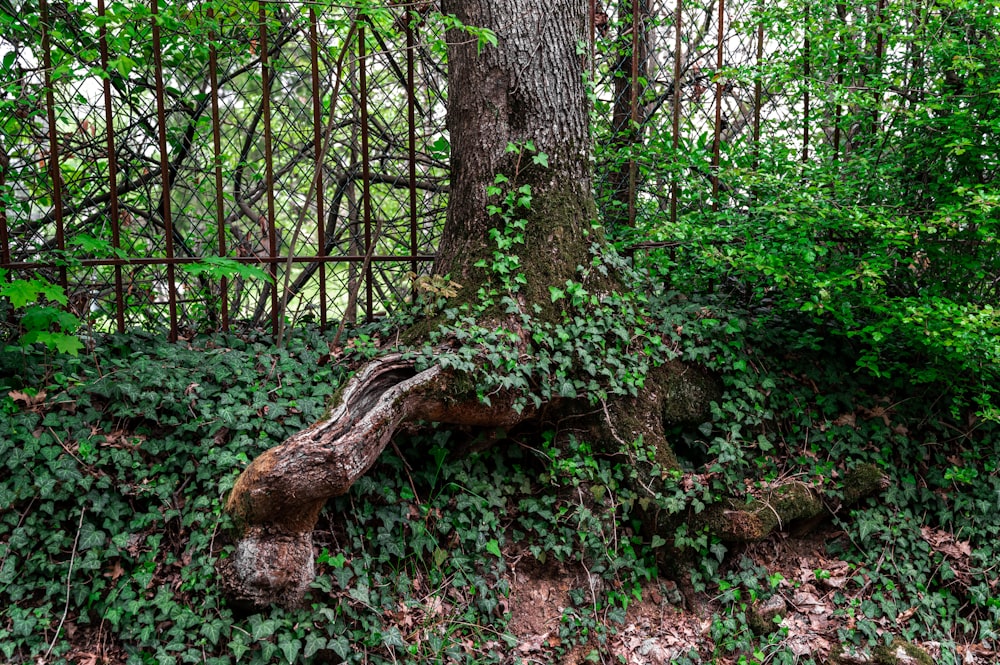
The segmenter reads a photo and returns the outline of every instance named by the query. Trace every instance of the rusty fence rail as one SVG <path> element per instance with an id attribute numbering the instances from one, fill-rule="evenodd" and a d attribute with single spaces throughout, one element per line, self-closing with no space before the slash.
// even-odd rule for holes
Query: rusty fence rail
<path id="1" fill-rule="evenodd" d="M 177 8 L 153 0 L 145 5 L 70 5 L 42 0 L 37 24 L 21 16 L 22 32 L 0 40 L 8 98 L 5 105 L 0 208 L 0 265 L 14 276 L 41 275 L 67 289 L 73 311 L 99 329 L 167 328 L 174 337 L 195 326 L 277 328 L 279 321 L 310 318 L 322 324 L 386 311 L 407 294 L 410 273 L 427 268 L 443 221 L 447 183 L 442 66 L 430 43 L 441 36 L 404 21 L 386 25 L 386 19 L 405 17 L 405 8 L 381 16 L 365 16 L 354 10 L 306 3 L 260 2 L 251 17 L 229 5 L 208 2 Z"/>
<path id="2" fill-rule="evenodd" d="M 190 330 L 239 326 L 277 329 L 282 321 L 312 320 L 324 325 L 390 312 L 411 290 L 410 275 L 430 269 L 449 193 L 443 22 L 433 20 L 433 3 L 392 4 L 367 12 L 347 5 L 261 0 L 253 10 L 211 0 L 177 4 L 155 0 L 85 3 L 39 0 L 37 21 L 18 9 L 16 0 L 3 0 L 0 11 L 13 12 L 11 31 L 0 37 L 0 265 L 11 277 L 42 276 L 66 288 L 72 310 L 96 330 L 166 329 L 173 338 Z M 841 160 L 859 136 L 858 120 L 835 94 L 817 94 L 834 84 L 877 89 L 852 61 L 859 52 L 878 62 L 891 46 L 882 27 L 884 0 L 871 7 L 811 2 L 774 7 L 760 0 L 592 0 L 590 57 L 598 146 L 598 192 L 607 224 L 634 227 L 653 216 L 663 221 L 657 241 L 670 240 L 671 224 L 695 210 L 736 209 L 746 204 L 747 187 L 741 177 L 778 152 L 804 160 Z M 782 20 L 791 28 L 771 34 L 765 28 Z M 878 130 L 877 116 L 866 124 L 868 133 Z"/>

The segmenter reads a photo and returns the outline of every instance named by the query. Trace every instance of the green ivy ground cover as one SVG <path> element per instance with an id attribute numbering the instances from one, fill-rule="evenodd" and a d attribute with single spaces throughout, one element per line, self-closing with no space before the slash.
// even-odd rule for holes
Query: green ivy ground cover
<path id="1" fill-rule="evenodd" d="M 109 336 L 90 353 L 75 357 L 16 352 L 3 357 L 0 439 L 0 662 L 79 662 L 99 650 L 102 661 L 135 663 L 408 662 L 517 662 L 517 637 L 508 630 L 509 556 L 514 546 L 540 564 L 580 565 L 607 582 L 597 598 L 589 589 L 572 590 L 559 637 L 546 655 L 554 661 L 576 647 L 598 661 L 656 571 L 656 555 L 668 540 L 642 537 L 626 458 L 595 455 L 584 440 L 556 450 L 550 432 L 519 432 L 487 452 L 459 454 L 469 438 L 441 429 L 403 438 L 348 495 L 332 501 L 316 535 L 319 576 L 305 609 L 244 615 L 227 606 L 218 589 L 213 564 L 231 548 L 220 512 L 225 494 L 249 459 L 321 415 L 325 401 L 345 376 L 346 364 L 332 363 L 328 337 L 301 330 L 280 350 L 262 339 L 217 336 L 173 345 L 147 335 Z M 852 576 L 833 602 L 843 644 L 862 646 L 885 643 L 893 637 L 943 643 L 941 662 L 957 662 L 960 643 L 993 644 L 1000 615 L 995 545 L 1000 527 L 1000 451 L 994 425 L 971 416 L 950 417 L 939 385 L 907 391 L 857 372 L 843 338 L 795 332 L 796 345 L 772 324 L 762 332 L 751 315 L 712 301 L 696 302 L 662 293 L 650 305 L 676 310 L 675 338 L 683 358 L 709 363 L 723 375 L 727 389 L 707 422 L 671 432 L 692 473 L 668 483 L 661 501 L 667 511 L 697 510 L 723 494 L 796 476 L 838 492 L 841 471 L 861 462 L 877 462 L 891 481 L 885 494 L 838 516 L 845 533 L 829 551 L 851 565 Z M 704 534 L 679 532 L 674 539 L 694 550 L 693 588 L 713 599 L 712 645 L 700 652 L 702 662 L 809 662 L 782 643 L 782 632 L 758 635 L 747 621 L 747 604 L 783 591 L 778 578 Z M 684 659 L 699 662 L 697 649 Z"/>

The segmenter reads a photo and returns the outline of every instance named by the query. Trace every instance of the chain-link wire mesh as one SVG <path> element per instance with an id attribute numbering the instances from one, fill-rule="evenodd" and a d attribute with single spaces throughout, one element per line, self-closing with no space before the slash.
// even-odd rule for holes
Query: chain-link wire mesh
<path id="1" fill-rule="evenodd" d="M 191 327 L 277 326 L 280 320 L 330 322 L 389 312 L 410 294 L 410 274 L 428 270 L 445 216 L 449 180 L 443 21 L 433 21 L 434 3 L 389 4 L 378 9 L 269 0 L 252 6 L 229 3 L 74 3 L 61 0 L 0 0 L 13 18 L 0 42 L 3 75 L 0 168 L 0 261 L 11 277 L 39 275 L 66 287 L 72 310 L 97 330 L 168 327 L 174 335 Z M 604 222 L 632 243 L 684 243 L 693 221 L 719 228 L 718 242 L 729 242 L 724 219 L 751 210 L 762 182 L 779 188 L 796 166 L 844 165 L 840 178 L 864 178 L 849 171 L 876 159 L 895 121 L 923 99 L 931 76 L 914 44 L 928 20 L 916 2 L 805 0 L 777 4 L 754 0 L 589 0 L 592 10 L 591 76 L 598 199 Z"/>
<path id="2" fill-rule="evenodd" d="M 919 53 L 904 53 L 920 30 L 921 8 L 908 2 L 890 6 L 882 0 L 851 4 L 813 0 L 776 4 L 753 0 L 593 0 L 595 31 L 593 81 L 598 132 L 598 192 L 605 218 L 613 225 L 636 226 L 637 219 L 656 217 L 674 222 L 681 216 L 703 210 L 741 210 L 751 201 L 754 174 L 787 161 L 843 160 L 845 155 L 875 140 L 887 128 L 886 118 L 879 119 L 878 106 L 896 107 L 902 96 L 893 92 L 901 79 L 912 90 L 921 88 L 918 79 L 925 78 Z M 659 225 L 669 235 L 669 225 Z"/>
<path id="3" fill-rule="evenodd" d="M 4 66 L 2 204 L 2 261 L 12 277 L 42 276 L 67 288 L 73 311 L 95 329 L 170 327 L 174 336 L 193 327 L 255 326 L 308 318 L 324 323 L 390 311 L 409 294 L 411 272 L 427 271 L 443 220 L 448 169 L 441 155 L 444 98 L 441 55 L 428 44 L 429 29 L 411 19 L 408 5 L 368 13 L 349 7 L 266 1 L 252 7 L 212 2 L 178 5 L 116 3 L 111 7 L 42 0 L 40 21 L 30 21 L 28 3 L 10 7 L 17 29 L 0 40 Z"/>

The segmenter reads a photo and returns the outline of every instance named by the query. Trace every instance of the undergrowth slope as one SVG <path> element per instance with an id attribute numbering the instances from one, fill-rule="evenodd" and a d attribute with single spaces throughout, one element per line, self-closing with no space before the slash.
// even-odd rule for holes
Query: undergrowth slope
<path id="1" fill-rule="evenodd" d="M 643 538 L 637 514 L 647 499 L 635 496 L 627 456 L 598 456 L 585 440 L 557 450 L 551 431 L 513 431 L 489 448 L 480 434 L 435 429 L 405 435 L 347 495 L 330 502 L 316 537 L 319 575 L 304 609 L 240 615 L 221 598 L 213 566 L 231 551 L 220 510 L 227 491 L 248 460 L 317 417 L 356 357 L 369 353 L 376 342 L 370 330 L 342 350 L 318 332 L 298 331 L 286 348 L 274 348 L 266 339 L 213 336 L 171 345 L 147 335 L 111 336 L 77 359 L 21 352 L 4 357 L 0 433 L 0 661 L 15 663 L 446 662 L 459 663 L 656 661 L 648 641 L 668 629 L 651 630 L 623 654 L 638 614 L 655 598 L 670 616 L 686 616 L 680 598 L 657 573 L 657 555 L 667 545 L 685 545 L 694 555 L 693 583 L 706 632 L 669 652 L 671 662 L 826 662 L 829 649 L 796 647 L 795 601 L 822 587 L 827 646 L 870 649 L 899 638 L 929 647 L 943 664 L 992 649 L 1000 616 L 996 543 L 1000 525 L 997 427 L 949 408 L 948 385 L 888 385 L 857 371 L 846 340 L 788 322 L 787 336 L 716 300 L 698 302 L 664 294 L 653 305 L 674 311 L 672 337 L 683 358 L 711 365 L 724 378 L 725 392 L 707 422 L 671 431 L 688 472 L 667 482 L 662 509 L 696 512 L 724 495 L 753 495 L 772 484 L 797 479 L 839 493 L 844 471 L 862 463 L 877 463 L 891 481 L 885 494 L 834 518 L 823 561 L 806 581 L 790 559 L 768 566 L 759 546 L 735 547 L 682 527 L 674 541 Z M 551 633 L 528 636 L 511 621 L 514 599 L 526 595 L 514 570 L 575 571 Z M 759 625 L 755 609 L 770 598 L 784 598 L 777 620 Z M 795 539 L 772 537 L 774 552 Z"/>

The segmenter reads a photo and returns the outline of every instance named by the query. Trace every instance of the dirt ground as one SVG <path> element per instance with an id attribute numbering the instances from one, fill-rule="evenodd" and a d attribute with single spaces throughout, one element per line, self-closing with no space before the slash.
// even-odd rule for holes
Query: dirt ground
<path id="1" fill-rule="evenodd" d="M 624 624 L 617 626 L 605 645 L 597 650 L 593 641 L 560 656 L 560 624 L 564 609 L 570 605 L 569 591 L 602 583 L 580 566 L 540 566 L 526 555 L 519 562 L 515 555 L 509 572 L 511 621 L 508 630 L 520 640 L 515 654 L 527 663 L 555 663 L 573 665 L 595 662 L 635 665 L 667 665 L 679 657 L 697 652 L 703 661 L 722 665 L 737 664 L 743 655 L 751 662 L 750 654 L 725 653 L 712 642 L 712 621 L 722 607 L 710 597 L 693 598 L 687 603 L 672 582 L 659 581 L 642 589 L 642 599 L 629 604 Z M 774 598 L 766 605 L 782 619 L 775 626 L 772 643 L 790 651 L 797 660 L 811 658 L 823 664 L 833 650 L 839 649 L 838 629 L 852 629 L 851 618 L 834 615 L 833 595 L 839 591 L 849 597 L 866 593 L 865 588 L 851 590 L 849 563 L 826 556 L 827 542 L 844 535 L 830 526 L 800 537 L 781 534 L 748 547 L 741 553 L 782 579 Z M 959 646 L 964 665 L 983 665 L 1000 662 L 1000 654 L 984 644 Z M 867 649 L 841 655 L 839 663 L 849 664 L 878 663 Z M 893 635 L 908 618 L 905 612 L 893 621 L 886 621 L 878 627 Z M 915 644 L 937 662 L 941 645 L 929 642 Z M 916 662 L 900 652 L 898 663 Z M 817 580 L 816 570 L 826 571 Z"/>

